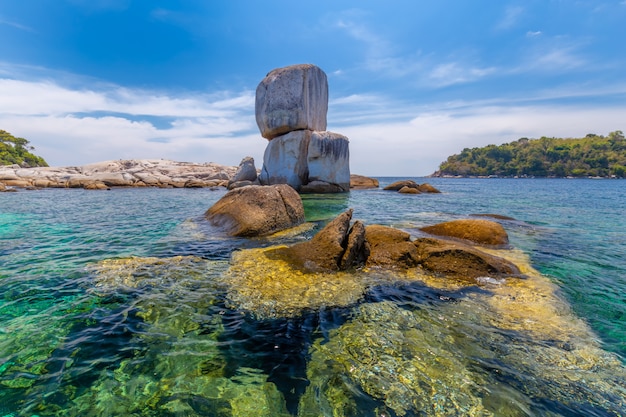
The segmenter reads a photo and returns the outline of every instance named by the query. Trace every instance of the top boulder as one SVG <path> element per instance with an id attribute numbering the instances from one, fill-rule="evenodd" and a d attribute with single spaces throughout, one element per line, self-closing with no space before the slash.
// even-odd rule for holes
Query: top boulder
<path id="1" fill-rule="evenodd" d="M 300 64 L 272 70 L 259 84 L 256 91 L 255 113 L 257 124 L 263 137 L 270 140 L 280 135 L 297 130 L 325 131 L 327 126 L 328 94 L 328 84 L 326 74 L 317 66 L 310 64 Z"/>

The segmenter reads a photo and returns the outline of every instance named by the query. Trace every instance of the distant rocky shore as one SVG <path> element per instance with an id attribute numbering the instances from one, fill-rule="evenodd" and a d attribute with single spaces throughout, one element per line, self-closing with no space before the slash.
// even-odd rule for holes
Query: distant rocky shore
<path id="1" fill-rule="evenodd" d="M 37 167 L 27 168 L 16 165 L 0 166 L 0 191 L 14 191 L 18 189 L 60 188 L 79 188 L 95 190 L 105 190 L 114 187 L 206 188 L 217 187 L 233 188 L 233 185 L 247 185 L 241 182 L 233 183 L 242 168 L 248 168 L 250 157 L 245 157 L 240 166 L 228 166 L 212 162 L 200 163 L 180 162 L 164 159 L 111 160 L 79 166 L 57 167 Z M 377 179 L 353 174 L 350 178 L 350 189 L 378 188 L 379 184 Z"/>
<path id="2" fill-rule="evenodd" d="M 81 166 L 23 168 L 18 165 L 0 166 L 0 189 L 8 187 L 31 188 L 66 188 L 107 189 L 111 187 L 150 187 L 173 188 L 193 188 L 227 186 L 229 179 L 233 177 L 239 167 L 233 166 L 226 166 L 211 162 L 207 163 L 197 163 L 179 162 L 163 159 L 142 159 L 140 160 L 116 160 L 100 162 Z"/>

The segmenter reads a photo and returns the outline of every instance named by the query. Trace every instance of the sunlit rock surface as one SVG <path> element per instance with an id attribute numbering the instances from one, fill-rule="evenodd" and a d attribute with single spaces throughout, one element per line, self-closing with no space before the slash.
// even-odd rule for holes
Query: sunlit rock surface
<path id="1" fill-rule="evenodd" d="M 309 64 L 300 64 L 274 69 L 261 81 L 256 90 L 255 113 L 257 124 L 264 138 L 271 139 L 288 132 L 299 130 L 326 130 L 326 116 L 328 108 L 328 84 L 326 75 L 319 67 Z"/>
<path id="2" fill-rule="evenodd" d="M 304 222 L 304 210 L 302 202 L 297 192 L 291 187 L 285 184 L 279 184 L 271 186 L 247 186 L 231 190 L 206 211 L 205 216 L 213 225 L 222 229 L 229 235 L 250 237 L 267 235 L 300 225 Z"/>

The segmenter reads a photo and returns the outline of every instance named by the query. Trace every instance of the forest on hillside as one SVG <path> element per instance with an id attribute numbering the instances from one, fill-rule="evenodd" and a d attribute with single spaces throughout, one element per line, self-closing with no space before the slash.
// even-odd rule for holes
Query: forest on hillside
<path id="1" fill-rule="evenodd" d="M 621 130 L 610 132 L 607 136 L 589 134 L 582 138 L 566 138 L 542 137 L 538 139 L 521 138 L 516 141 L 499 145 L 490 145 L 478 148 L 466 148 L 459 154 L 452 155 L 444 162 L 440 164 L 439 169 L 433 176 L 483 176 L 516 177 L 603 177 L 626 178 L 626 140 Z"/>
<path id="2" fill-rule="evenodd" d="M 43 158 L 36 155 L 30 151 L 34 151 L 34 147 L 29 145 L 29 141 L 23 138 L 15 137 L 8 132 L 0 129 L 0 165 L 9 165 L 16 164 L 25 167 L 48 167 L 47 163 Z"/>

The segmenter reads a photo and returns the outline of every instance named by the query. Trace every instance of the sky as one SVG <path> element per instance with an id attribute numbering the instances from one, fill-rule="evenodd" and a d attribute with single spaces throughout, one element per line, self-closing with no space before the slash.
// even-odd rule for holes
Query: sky
<path id="1" fill-rule="evenodd" d="M 404 0 L 320 0 L 312 2 L 285 0 L 0 0 L 0 128 L 28 141 L 51 166 L 73 166 L 108 160 L 160 158 L 191 162 L 213 162 L 235 166 L 246 156 L 252 156 L 260 169 L 266 144 L 255 123 L 255 88 L 271 69 L 305 62 L 317 65 L 327 74 L 329 86 L 328 128 L 349 138 L 351 173 L 374 176 L 420 176 L 432 174 L 447 157 L 468 148 L 507 143 L 523 137 L 582 137 L 589 133 L 605 135 L 616 130 L 626 130 L 626 0 L 448 0 L 426 1 Z"/>

